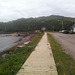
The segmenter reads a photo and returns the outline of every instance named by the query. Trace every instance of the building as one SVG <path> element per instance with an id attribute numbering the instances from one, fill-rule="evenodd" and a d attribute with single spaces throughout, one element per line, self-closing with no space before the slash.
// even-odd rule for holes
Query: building
<path id="1" fill-rule="evenodd" d="M 75 32 L 75 24 L 71 27 L 73 28 L 72 31 Z"/>
<path id="2" fill-rule="evenodd" d="M 44 27 L 42 27 L 41 30 L 44 31 L 47 29 Z"/>

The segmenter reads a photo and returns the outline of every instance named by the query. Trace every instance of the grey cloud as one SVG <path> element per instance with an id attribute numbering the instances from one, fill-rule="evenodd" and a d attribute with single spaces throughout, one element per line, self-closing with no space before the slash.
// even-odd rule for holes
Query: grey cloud
<path id="1" fill-rule="evenodd" d="M 0 21 L 8 21 L 13 20 L 19 18 L 25 18 L 32 17 L 47 16 L 53 14 L 66 16 L 75 17 L 75 0 L 0 0 Z"/>

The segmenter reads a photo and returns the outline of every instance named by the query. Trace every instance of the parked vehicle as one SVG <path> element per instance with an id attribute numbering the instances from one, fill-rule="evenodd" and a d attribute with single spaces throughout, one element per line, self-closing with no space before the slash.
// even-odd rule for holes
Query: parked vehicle
<path id="1" fill-rule="evenodd" d="M 62 31 L 58 31 L 61 33 L 65 32 L 67 30 L 60 30 Z"/>

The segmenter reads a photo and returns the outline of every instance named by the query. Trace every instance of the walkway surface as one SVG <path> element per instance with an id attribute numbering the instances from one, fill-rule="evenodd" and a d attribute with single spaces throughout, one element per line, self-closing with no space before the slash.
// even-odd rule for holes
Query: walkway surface
<path id="1" fill-rule="evenodd" d="M 24 64 L 20 70 L 17 74 L 18 75 L 58 75 L 57 72 L 55 63 L 51 49 L 49 42 L 48 44 L 47 34 L 46 32 L 38 44 L 35 49 L 31 54 Z"/>

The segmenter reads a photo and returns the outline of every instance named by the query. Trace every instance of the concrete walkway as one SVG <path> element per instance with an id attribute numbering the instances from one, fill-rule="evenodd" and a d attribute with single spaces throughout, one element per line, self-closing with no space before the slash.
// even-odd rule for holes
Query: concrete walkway
<path id="1" fill-rule="evenodd" d="M 18 75 L 58 75 L 57 72 L 54 59 L 53 56 L 50 45 L 48 42 L 47 35 L 47 34 L 46 32 L 40 41 L 35 49 L 31 54 L 20 70 L 17 74 Z"/>

